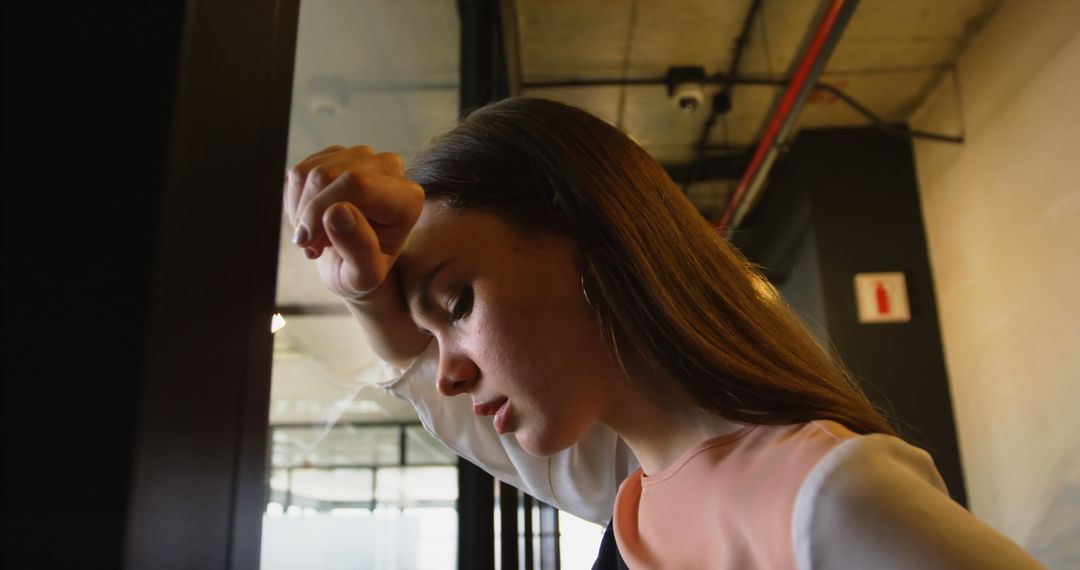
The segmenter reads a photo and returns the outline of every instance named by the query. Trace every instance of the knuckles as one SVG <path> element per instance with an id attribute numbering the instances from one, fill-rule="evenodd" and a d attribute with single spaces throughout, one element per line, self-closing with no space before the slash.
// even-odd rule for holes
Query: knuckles
<path id="1" fill-rule="evenodd" d="M 341 175 L 344 183 L 350 187 L 359 189 L 372 186 L 375 182 L 370 174 L 353 170 L 348 170 Z"/>
<path id="2" fill-rule="evenodd" d="M 425 197 L 425 191 L 421 185 L 405 178 L 404 161 L 399 154 L 390 152 L 374 153 L 370 146 L 361 145 L 346 149 L 337 145 L 328 148 L 339 152 L 317 154 L 305 159 L 288 170 L 285 185 L 293 185 L 300 191 L 295 194 L 296 203 L 290 205 L 290 215 L 294 217 L 301 212 L 294 211 L 334 182 L 356 190 L 362 190 L 386 183 L 381 179 L 387 175 L 402 180 L 399 206 L 403 206 L 408 219 L 414 222 L 420 217 Z M 326 162 L 331 154 L 340 158 L 335 162 Z M 352 154 L 351 158 L 345 157 L 344 152 Z M 305 212 L 305 217 L 315 213 Z"/>
<path id="3" fill-rule="evenodd" d="M 301 162 L 289 169 L 286 176 L 286 184 L 293 184 L 302 187 L 306 178 L 308 169 L 305 166 L 303 162 Z"/>
<path id="4" fill-rule="evenodd" d="M 320 191 L 326 186 L 333 182 L 336 177 L 332 169 L 322 164 L 311 169 L 307 174 L 304 186 L 305 190 L 309 189 L 316 192 Z"/>
<path id="5" fill-rule="evenodd" d="M 387 152 L 383 152 L 372 156 L 377 162 L 380 170 L 394 176 L 404 176 L 404 161 L 398 154 Z"/>
<path id="6" fill-rule="evenodd" d="M 362 156 L 353 158 L 346 172 L 351 172 L 357 170 L 372 170 L 393 176 L 404 177 L 404 162 L 400 155 L 390 152 L 374 153 L 370 146 L 360 145 L 346 150 Z M 316 154 L 300 162 L 289 170 L 287 178 L 305 186 L 309 183 L 317 187 L 324 186 L 335 180 L 338 174 L 325 165 L 328 154 Z M 345 148 L 336 146 L 331 148 Z"/>

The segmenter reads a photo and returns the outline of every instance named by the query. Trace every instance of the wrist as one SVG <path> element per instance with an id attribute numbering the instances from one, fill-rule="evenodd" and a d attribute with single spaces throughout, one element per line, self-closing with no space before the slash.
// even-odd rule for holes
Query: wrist
<path id="1" fill-rule="evenodd" d="M 397 286 L 397 281 L 388 275 L 386 279 L 374 289 L 364 294 L 352 296 L 342 296 L 343 301 L 351 308 L 368 314 L 390 310 L 408 310 Z"/>

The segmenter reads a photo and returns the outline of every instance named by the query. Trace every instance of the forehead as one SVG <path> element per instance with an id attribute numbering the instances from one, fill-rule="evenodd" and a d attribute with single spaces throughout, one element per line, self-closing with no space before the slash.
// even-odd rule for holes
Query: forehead
<path id="1" fill-rule="evenodd" d="M 421 215 L 413 229 L 397 262 L 397 266 L 407 301 L 411 301 L 417 286 L 434 268 L 448 261 L 450 266 L 470 272 L 492 275 L 554 265 L 561 266 L 577 258 L 577 250 L 572 238 L 556 233 L 522 232 L 500 215 L 483 211 L 454 209 L 438 201 L 426 201 Z"/>
<path id="2" fill-rule="evenodd" d="M 505 243 L 510 229 L 497 216 L 488 213 L 454 209 L 438 201 L 425 202 L 421 216 L 411 232 L 397 263 L 405 292 L 409 295 L 414 288 L 432 268 L 449 259 L 465 261 L 482 257 L 491 253 L 492 246 L 500 242 Z"/>

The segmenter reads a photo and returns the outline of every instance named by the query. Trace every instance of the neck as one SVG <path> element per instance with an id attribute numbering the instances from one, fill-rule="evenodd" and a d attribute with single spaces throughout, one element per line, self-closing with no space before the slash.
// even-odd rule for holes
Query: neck
<path id="1" fill-rule="evenodd" d="M 634 382 L 636 389 L 620 390 L 608 413 L 601 419 L 621 436 L 634 453 L 646 475 L 654 475 L 672 464 L 687 451 L 706 440 L 732 433 L 743 426 L 703 409 L 679 391 L 667 389 L 654 383 Z M 655 389 L 642 389 L 648 385 Z"/>

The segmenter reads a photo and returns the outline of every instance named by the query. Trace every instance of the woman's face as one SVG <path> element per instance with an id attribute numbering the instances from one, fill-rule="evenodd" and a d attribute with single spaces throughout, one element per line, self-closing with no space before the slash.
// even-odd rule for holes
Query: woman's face
<path id="1" fill-rule="evenodd" d="M 445 396 L 469 397 L 479 415 L 491 415 L 497 431 L 514 434 L 522 448 L 535 455 L 549 455 L 573 445 L 593 422 L 602 416 L 622 375 L 605 348 L 594 315 L 581 290 L 581 260 L 571 239 L 555 235 L 533 237 L 520 234 L 498 216 L 482 212 L 453 210 L 439 202 L 428 202 L 398 262 L 406 299 L 417 326 L 435 337 L 439 347 L 438 388 Z"/>

